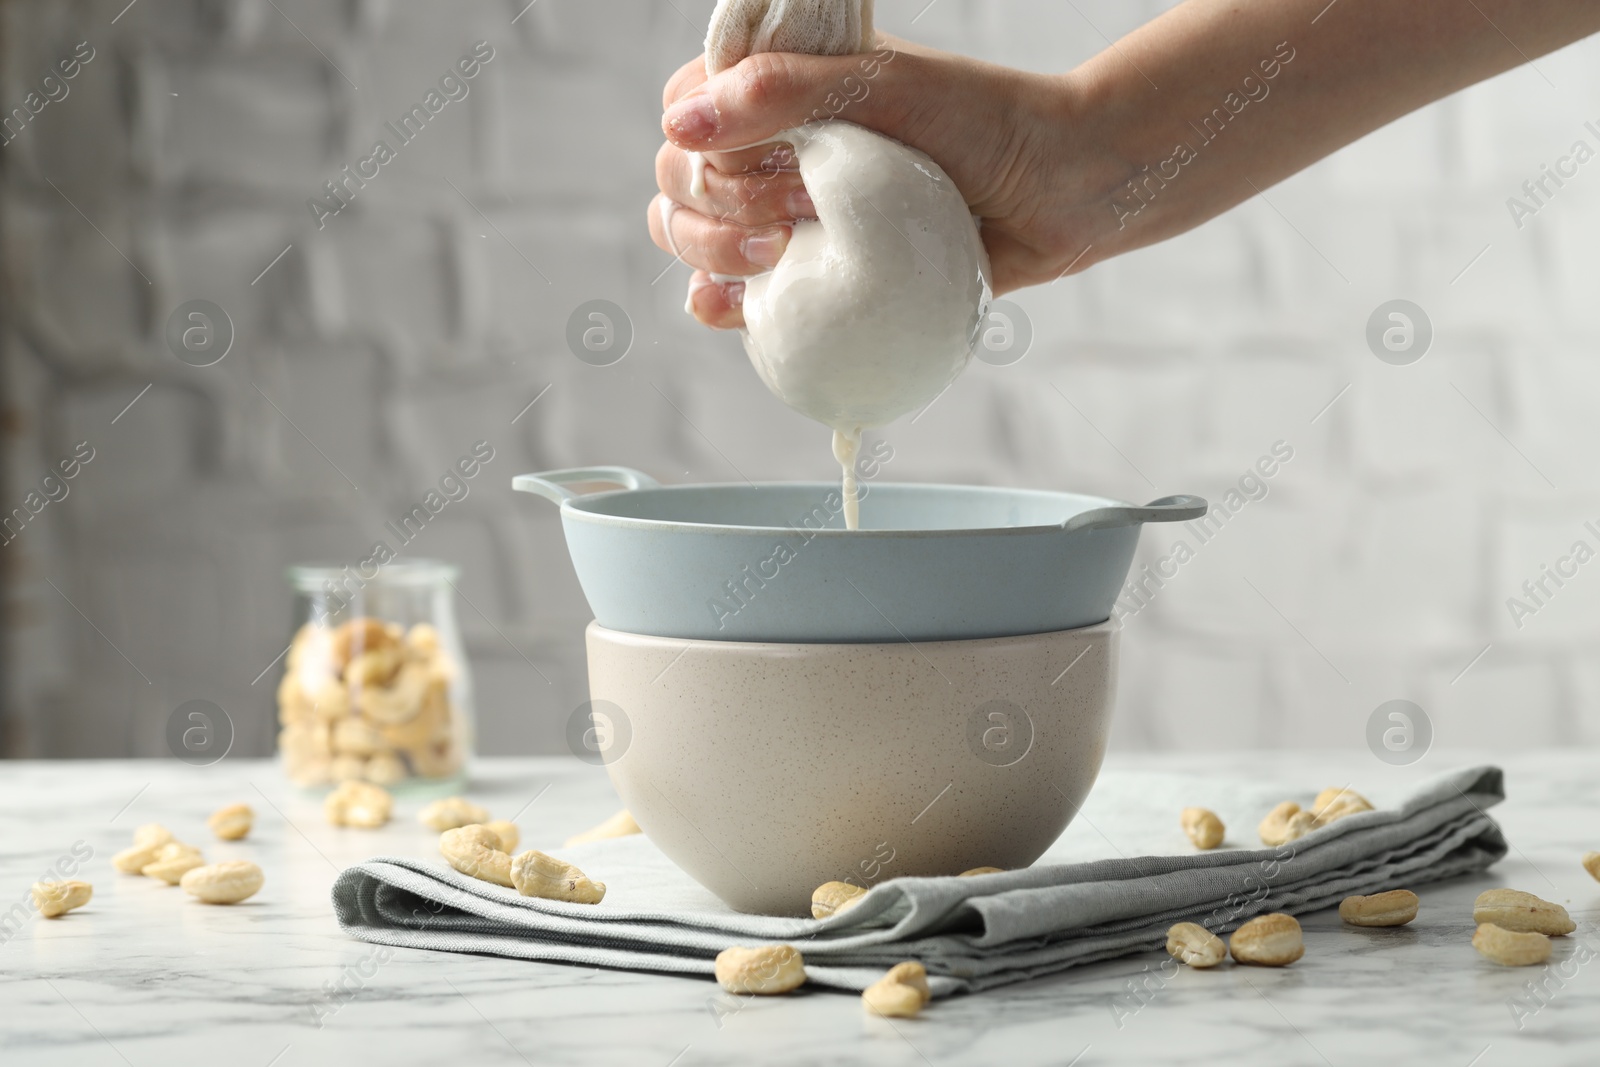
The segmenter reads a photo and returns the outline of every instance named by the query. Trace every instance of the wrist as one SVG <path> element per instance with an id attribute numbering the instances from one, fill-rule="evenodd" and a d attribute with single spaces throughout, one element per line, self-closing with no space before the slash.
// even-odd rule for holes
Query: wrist
<path id="1" fill-rule="evenodd" d="M 1154 109 L 1149 85 L 1124 62 L 1120 71 L 1105 63 L 1103 54 L 1060 76 L 1065 137 L 1073 157 L 1070 164 L 1078 190 L 1076 209 L 1082 246 L 1093 245 L 1075 271 L 1157 239 L 1146 234 L 1167 205 L 1156 205 L 1157 198 L 1141 192 L 1140 180 L 1147 178 L 1152 139 L 1149 124 Z"/>

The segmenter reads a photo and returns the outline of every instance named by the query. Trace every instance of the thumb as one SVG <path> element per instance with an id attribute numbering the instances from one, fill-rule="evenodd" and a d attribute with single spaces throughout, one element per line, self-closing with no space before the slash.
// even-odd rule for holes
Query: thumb
<path id="1" fill-rule="evenodd" d="M 680 149 L 700 151 L 727 151 L 767 140 L 782 131 L 816 121 L 841 118 L 888 133 L 907 115 L 906 96 L 893 88 L 911 78 L 918 57 L 886 45 L 875 52 L 844 56 L 814 56 L 791 53 L 759 53 L 708 79 L 704 85 L 675 101 L 664 114 L 663 129 L 668 139 Z"/>

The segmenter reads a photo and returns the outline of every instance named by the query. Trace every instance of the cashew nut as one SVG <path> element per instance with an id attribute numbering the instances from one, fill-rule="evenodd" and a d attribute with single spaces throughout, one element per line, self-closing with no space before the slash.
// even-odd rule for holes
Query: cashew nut
<path id="1" fill-rule="evenodd" d="M 1527 966 L 1547 962 L 1552 952 L 1552 945 L 1548 936 L 1538 932 L 1521 932 L 1511 931 L 1492 923 L 1482 923 L 1476 930 L 1472 939 L 1472 945 L 1479 953 L 1496 963 L 1506 966 Z"/>
<path id="2" fill-rule="evenodd" d="M 144 866 L 140 873 L 164 882 L 169 885 L 177 885 L 187 872 L 205 864 L 200 849 L 174 840 L 160 847 L 151 863 Z"/>
<path id="3" fill-rule="evenodd" d="M 772 944 L 754 947 L 735 946 L 724 950 L 716 957 L 714 971 L 719 985 L 729 993 L 772 995 L 789 992 L 806 981 L 803 959 L 798 950 L 787 944 Z"/>
<path id="4" fill-rule="evenodd" d="M 184 874 L 180 882 L 183 889 L 203 902 L 214 904 L 234 904 L 253 896 L 263 886 L 264 876 L 260 866 L 248 861 L 226 861 L 215 865 L 197 867 Z"/>
<path id="5" fill-rule="evenodd" d="M 1213 812 L 1208 809 L 1196 807 L 1188 807 L 1183 809 L 1180 815 L 1181 826 L 1193 845 L 1199 850 L 1211 850 L 1221 846 L 1225 836 L 1225 827 L 1221 819 Z"/>
<path id="6" fill-rule="evenodd" d="M 485 828 L 494 834 L 499 839 L 501 850 L 509 854 L 513 852 L 520 841 L 520 832 L 514 823 L 507 820 L 494 820 L 482 824 Z"/>
<path id="7" fill-rule="evenodd" d="M 813 918 L 821 920 L 845 912 L 860 902 L 866 894 L 866 890 L 859 886 L 840 881 L 829 881 L 813 891 L 811 909 Z"/>
<path id="8" fill-rule="evenodd" d="M 31 888 L 32 901 L 43 917 L 53 919 L 88 903 L 92 897 L 92 884 L 82 881 L 55 881 L 35 883 Z"/>
<path id="9" fill-rule="evenodd" d="M 577 867 L 536 850 L 529 850 L 518 855 L 512 862 L 510 873 L 511 882 L 521 895 L 584 904 L 599 904 L 605 895 L 606 885 L 592 881 Z"/>
<path id="10" fill-rule="evenodd" d="M 439 850 L 455 870 L 474 878 L 509 887 L 513 885 L 511 858 L 501 847 L 501 840 L 495 832 L 478 823 L 447 830 L 440 835 Z"/>
<path id="11" fill-rule="evenodd" d="M 430 802 L 419 814 L 419 821 L 428 828 L 441 832 L 474 824 L 483 824 L 490 820 L 489 812 L 481 806 L 471 803 L 458 795 Z"/>
<path id="12" fill-rule="evenodd" d="M 1481 924 L 1491 924 L 1512 932 L 1535 932 L 1546 935 L 1565 935 L 1574 931 L 1576 926 L 1562 905 L 1546 901 L 1530 893 L 1509 889 L 1499 888 L 1485 891 L 1474 901 L 1473 920 Z"/>
<path id="13" fill-rule="evenodd" d="M 1317 828 L 1316 818 L 1312 813 L 1303 811 L 1295 801 L 1285 801 L 1275 807 L 1260 823 L 1258 831 L 1263 844 L 1275 847 L 1297 839 Z"/>
<path id="14" fill-rule="evenodd" d="M 111 860 L 114 868 L 123 873 L 138 874 L 146 866 L 155 861 L 157 853 L 162 846 L 173 840 L 172 835 L 166 828 L 158 824 L 145 824 L 136 829 L 132 846 L 114 855 Z"/>
<path id="15" fill-rule="evenodd" d="M 881 978 L 862 992 L 862 1003 L 869 1013 L 887 1017 L 915 1017 L 931 999 L 925 968 L 919 961 L 907 961 L 895 965 Z"/>
<path id="16" fill-rule="evenodd" d="M 1419 905 L 1419 897 L 1409 890 L 1394 890 L 1369 896 L 1354 895 L 1346 898 L 1339 904 L 1339 914 L 1342 920 L 1351 925 L 1369 927 L 1385 927 L 1405 925 L 1416 917 Z"/>
<path id="17" fill-rule="evenodd" d="M 1190 967 L 1203 969 L 1215 966 L 1227 957 L 1227 949 L 1222 940 L 1202 926 L 1189 922 L 1174 924 L 1169 930 L 1166 948 L 1169 954 Z"/>
<path id="18" fill-rule="evenodd" d="M 1291 916 L 1280 912 L 1256 917 L 1242 925 L 1230 937 L 1230 951 L 1237 962 L 1269 966 L 1284 966 L 1301 958 L 1304 952 L 1301 924 Z"/>
<path id="19" fill-rule="evenodd" d="M 1324 826 L 1347 816 L 1366 811 L 1374 810 L 1373 805 L 1358 793 L 1348 789 L 1331 788 L 1321 791 L 1313 802 L 1312 812 L 1318 827 Z"/>
<path id="20" fill-rule="evenodd" d="M 390 819 L 394 800 L 386 790 L 370 783 L 346 779 L 324 799 L 324 816 L 331 825 L 373 829 L 381 827 Z"/>
<path id="21" fill-rule="evenodd" d="M 248 835 L 253 825 L 253 811 L 248 805 L 239 803 L 226 806 L 215 811 L 207 820 L 207 825 L 219 839 L 229 841 L 242 839 Z"/>
<path id="22" fill-rule="evenodd" d="M 568 838 L 564 843 L 564 848 L 595 841 L 641 834 L 641 829 L 629 811 L 624 809 L 602 823 L 588 830 Z"/>

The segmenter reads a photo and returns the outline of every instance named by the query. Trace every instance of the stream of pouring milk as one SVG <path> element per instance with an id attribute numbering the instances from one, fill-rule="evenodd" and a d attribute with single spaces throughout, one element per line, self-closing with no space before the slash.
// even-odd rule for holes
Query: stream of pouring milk
<path id="1" fill-rule="evenodd" d="M 857 428 L 852 431 L 834 430 L 832 442 L 833 454 L 842 467 L 843 474 L 842 483 L 843 508 L 847 530 L 859 530 L 859 494 L 855 471 L 855 466 L 861 444 L 861 429 Z"/>

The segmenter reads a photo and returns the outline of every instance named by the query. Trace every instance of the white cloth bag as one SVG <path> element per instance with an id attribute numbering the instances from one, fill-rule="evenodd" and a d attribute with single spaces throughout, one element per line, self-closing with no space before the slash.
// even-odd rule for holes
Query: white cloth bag
<path id="1" fill-rule="evenodd" d="M 711 19 L 705 46 L 707 74 L 714 75 L 735 65 L 749 55 L 765 52 L 789 52 L 819 55 L 846 55 L 871 51 L 874 45 L 873 0 L 719 0 Z"/>

